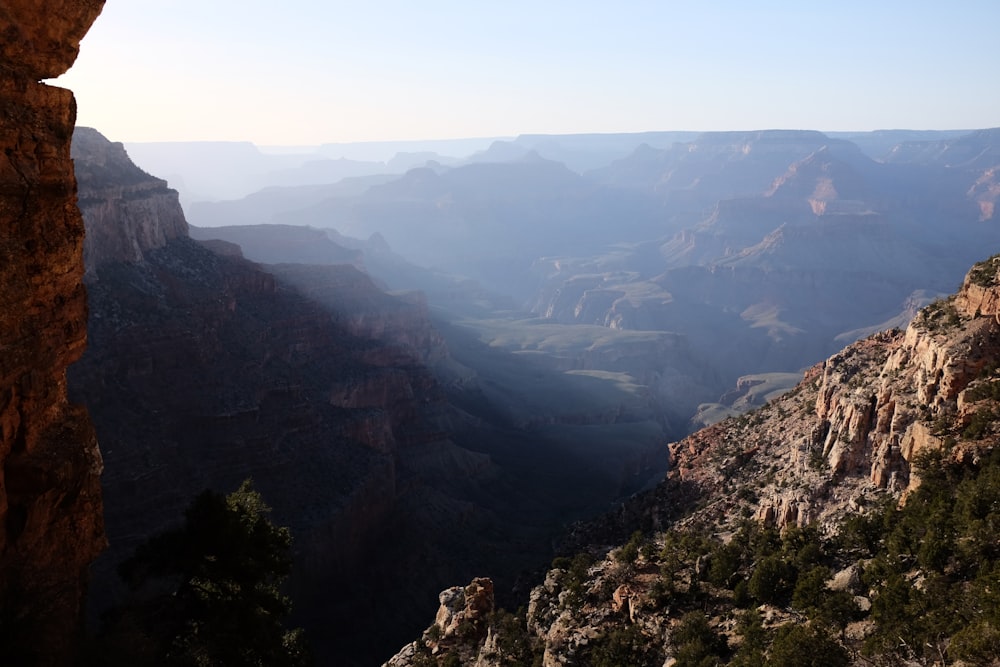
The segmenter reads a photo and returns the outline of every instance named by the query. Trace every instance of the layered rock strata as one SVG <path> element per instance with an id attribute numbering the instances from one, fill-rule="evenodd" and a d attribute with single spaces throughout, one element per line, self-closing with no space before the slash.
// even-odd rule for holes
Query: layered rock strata
<path id="1" fill-rule="evenodd" d="M 170 240 L 187 236 L 188 227 L 175 190 L 168 188 L 166 181 L 154 177 L 136 168 L 120 143 L 113 143 L 91 128 L 79 127 L 74 131 L 72 152 L 78 179 L 87 183 L 87 190 L 81 193 L 79 205 L 87 222 L 83 251 L 88 280 L 96 279 L 96 267 L 111 261 L 140 262 L 145 252 L 163 247 Z"/>
<path id="2" fill-rule="evenodd" d="M 86 341 L 86 310 L 82 255 L 84 227 L 76 203 L 76 183 L 69 151 L 76 110 L 72 92 L 38 83 L 61 74 L 74 63 L 80 41 L 101 10 L 104 0 L 13 0 L 0 7 L 0 167 L 0 292 L 5 300 L 0 312 L 0 597 L 0 658 L 7 664 L 70 664 L 78 641 L 87 567 L 104 545 L 100 487 L 101 457 L 86 411 L 67 402 L 66 368 L 82 354 Z"/>

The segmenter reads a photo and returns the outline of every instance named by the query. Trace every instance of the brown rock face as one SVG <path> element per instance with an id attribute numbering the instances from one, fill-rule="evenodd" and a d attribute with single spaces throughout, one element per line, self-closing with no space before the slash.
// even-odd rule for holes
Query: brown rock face
<path id="1" fill-rule="evenodd" d="M 448 588 L 439 595 L 440 606 L 434 622 L 440 630 L 442 639 L 451 637 L 461 632 L 464 624 L 469 624 L 475 629 L 485 629 L 486 616 L 493 610 L 494 602 L 493 582 L 488 578 L 475 578 L 468 586 Z"/>
<path id="2" fill-rule="evenodd" d="M 439 594 L 440 605 L 433 623 L 419 640 L 408 645 L 382 666 L 385 667 L 410 667 L 421 664 L 439 664 L 430 656 L 439 655 L 459 656 L 462 664 L 473 664 L 478 667 L 485 666 L 479 644 L 485 639 L 488 645 L 492 643 L 487 635 L 491 614 L 494 610 L 494 585 L 491 579 L 477 576 L 469 585 L 450 587 Z M 490 646 L 495 657 L 500 657 L 495 646 Z"/>
<path id="3" fill-rule="evenodd" d="M 1000 315 L 1000 286 L 998 286 L 998 277 L 1000 277 L 1000 254 L 976 265 L 965 278 L 962 288 L 956 298 L 955 305 L 959 312 L 967 316 L 984 315 Z"/>
<path id="4" fill-rule="evenodd" d="M 0 32 L 3 36 L 0 46 L 0 68 L 20 78 L 34 80 L 57 77 L 69 69 L 75 60 L 81 40 L 103 8 L 104 0 L 11 0 L 0 7 Z"/>
<path id="5" fill-rule="evenodd" d="M 82 354 L 86 339 L 86 312 L 82 257 L 83 225 L 76 203 L 76 184 L 69 152 L 76 106 L 71 92 L 37 83 L 38 79 L 58 76 L 74 62 L 79 42 L 104 5 L 102 1 L 13 0 L 0 8 L 0 143 L 4 150 L 0 163 L 0 293 L 5 298 L 0 313 L 0 558 L 0 643 L 9 664 L 66 664 L 71 661 L 79 629 L 87 566 L 104 545 L 100 487 L 101 457 L 86 411 L 67 403 L 65 369 Z"/>

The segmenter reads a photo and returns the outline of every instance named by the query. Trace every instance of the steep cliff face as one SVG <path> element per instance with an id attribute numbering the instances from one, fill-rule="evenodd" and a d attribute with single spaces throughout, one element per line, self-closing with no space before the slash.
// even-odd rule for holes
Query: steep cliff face
<path id="1" fill-rule="evenodd" d="M 5 299 L 0 318 L 0 530 L 0 660 L 14 664 L 69 664 L 78 637 L 87 566 L 104 545 L 100 487 L 101 458 L 90 422 L 84 410 L 67 402 L 65 368 L 79 357 L 86 343 L 86 311 L 81 252 L 84 228 L 75 200 L 76 186 L 69 152 L 76 104 L 70 91 L 39 84 L 38 80 L 61 75 L 74 62 L 80 41 L 102 8 L 103 1 L 12 0 L 0 8 L 0 142 L 0 220 L 4 229 L 0 237 L 0 292 Z"/>
<path id="2" fill-rule="evenodd" d="M 1000 358 L 1000 327 L 994 313 L 1000 290 L 996 284 L 997 267 L 992 259 L 974 266 L 958 294 L 925 307 L 904 331 L 888 330 L 851 345 L 810 370 L 796 389 L 753 414 L 708 428 L 672 446 L 675 475 L 696 485 L 717 499 L 713 520 L 722 521 L 727 513 L 736 517 L 748 504 L 716 493 L 726 485 L 751 483 L 756 476 L 765 476 L 753 511 L 762 522 L 781 528 L 790 524 L 802 526 L 818 521 L 830 525 L 884 491 L 900 494 L 916 486 L 912 463 L 922 453 L 947 447 L 953 457 L 980 446 L 961 437 L 978 411 L 992 407 L 977 400 L 975 387 L 991 382 L 991 370 Z"/>
<path id="3" fill-rule="evenodd" d="M 79 127 L 74 130 L 72 149 L 78 179 L 88 184 L 78 201 L 87 224 L 83 252 L 88 281 L 95 279 L 97 267 L 111 261 L 136 262 L 143 260 L 143 253 L 164 246 L 170 240 L 187 236 L 187 225 L 176 191 L 167 187 L 166 181 L 150 176 L 134 166 L 121 143 L 112 143 L 92 128 Z"/>
<path id="4" fill-rule="evenodd" d="M 91 346 L 70 374 L 70 389 L 91 411 L 105 454 L 106 519 L 111 547 L 96 571 L 104 596 L 117 590 L 114 566 L 143 539 L 170 526 L 201 488 L 227 490 L 251 476 L 274 508 L 275 520 L 294 529 L 298 564 L 295 584 L 310 594 L 299 597 L 300 607 L 325 597 L 314 590 L 318 581 L 337 581 L 339 572 L 354 571 L 385 525 L 398 495 L 399 447 L 427 445 L 441 435 L 439 429 L 422 426 L 428 408 L 437 405 L 432 379 L 404 354 L 354 336 L 332 323 L 329 313 L 242 259 L 220 257 L 186 239 L 177 239 L 163 248 L 147 251 L 143 263 L 106 263 L 91 286 Z M 353 388 L 347 397 L 340 396 L 342 386 Z"/>

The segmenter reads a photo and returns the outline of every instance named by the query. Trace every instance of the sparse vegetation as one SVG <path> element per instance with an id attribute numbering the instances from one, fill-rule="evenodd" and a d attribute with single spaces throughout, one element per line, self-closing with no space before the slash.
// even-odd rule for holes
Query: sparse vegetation
<path id="1" fill-rule="evenodd" d="M 675 649 L 676 667 L 710 667 L 721 664 L 723 659 L 728 654 L 728 646 L 726 640 L 711 628 L 704 613 L 692 611 L 682 617 L 671 638 Z"/>
<path id="2" fill-rule="evenodd" d="M 927 332 L 937 332 L 956 327 L 961 323 L 961 319 L 954 305 L 954 298 L 950 297 L 946 299 L 938 299 L 927 306 L 920 311 L 914 321 L 918 326 L 922 326 Z"/>
<path id="3" fill-rule="evenodd" d="M 994 422 L 997 420 L 997 413 L 987 408 L 979 408 L 972 416 L 969 422 L 962 432 L 962 437 L 969 440 L 976 440 L 981 438 L 991 430 Z"/>
<path id="4" fill-rule="evenodd" d="M 620 667 L 624 665 L 631 665 L 637 667 L 654 667 L 662 664 L 663 658 L 657 649 L 657 643 L 653 641 L 634 625 L 627 625 L 614 627 L 595 639 L 589 652 L 589 660 L 585 663 L 597 667 Z"/>
<path id="5" fill-rule="evenodd" d="M 489 624 L 497 639 L 497 648 L 499 655 L 495 656 L 504 664 L 513 667 L 532 667 L 536 664 L 541 665 L 541 656 L 537 645 L 538 639 L 529 635 L 527 631 L 524 610 L 520 608 L 516 614 L 512 614 L 503 610 L 494 611 L 489 620 Z"/>
<path id="6" fill-rule="evenodd" d="M 811 624 L 805 625 L 794 625 L 790 624 L 779 628 L 771 648 L 768 664 L 774 667 L 846 667 L 850 661 L 848 652 L 820 625 Z"/>
<path id="7" fill-rule="evenodd" d="M 966 400 L 972 402 L 986 400 L 1000 401 L 1000 379 L 980 383 L 966 390 L 965 395 Z"/>
<path id="8" fill-rule="evenodd" d="M 922 484 L 901 510 L 886 509 L 882 521 L 884 546 L 865 569 L 866 583 L 874 589 L 871 617 L 876 623 L 864 646 L 869 655 L 895 656 L 898 660 L 932 658 L 943 654 L 953 658 L 979 655 L 983 647 L 977 641 L 991 642 L 991 629 L 1000 626 L 1000 591 L 996 590 L 1000 575 L 1000 450 L 996 450 L 977 465 L 944 463 L 939 455 L 923 457 L 920 462 Z M 983 633 L 973 636 L 968 628 L 979 627 Z M 953 636 L 957 645 L 946 646 Z"/>
<path id="9" fill-rule="evenodd" d="M 581 552 L 577 554 L 571 559 L 567 557 L 560 557 L 554 560 L 552 567 L 565 570 L 561 580 L 562 589 L 567 591 L 566 604 L 571 605 L 577 605 L 582 602 L 585 591 L 585 584 L 588 574 L 588 569 L 594 560 L 589 554 Z"/>
<path id="10" fill-rule="evenodd" d="M 663 544 L 656 553 L 642 547 L 651 540 L 638 533 L 602 563 L 595 563 L 590 576 L 606 576 L 642 551 L 644 559 L 660 567 L 660 575 L 652 578 L 642 602 L 645 613 L 669 614 L 671 626 L 665 645 L 641 627 L 615 619 L 572 664 L 614 665 L 660 665 L 664 647 L 679 667 L 737 666 L 844 667 L 862 650 L 870 664 L 950 664 L 960 659 L 971 665 L 990 665 L 1000 652 L 1000 453 L 999 449 L 975 462 L 949 463 L 942 453 L 923 455 L 916 462 L 922 483 L 901 509 L 888 497 L 868 512 L 847 517 L 835 533 L 826 537 L 814 526 L 777 531 L 746 520 L 726 542 L 695 529 L 668 531 L 654 538 Z M 566 571 L 561 582 L 566 591 L 585 588 L 590 559 L 579 556 L 554 562 Z M 852 590 L 830 588 L 836 572 L 855 564 L 854 590 L 870 591 L 870 606 L 860 607 Z M 540 647 L 524 640 L 525 632 L 508 620 L 505 625 L 521 656 L 516 664 L 528 664 L 529 654 L 538 660 Z M 863 639 L 848 639 L 848 625 L 862 619 L 872 620 Z M 757 605 L 767 605 L 782 621 L 769 629 L 764 626 Z M 737 619 L 724 633 L 721 620 Z M 574 613 L 582 613 L 579 598 Z"/>
<path id="11" fill-rule="evenodd" d="M 992 256 L 985 261 L 974 264 L 969 273 L 969 278 L 971 283 L 980 287 L 987 288 L 991 287 L 995 285 L 998 272 L 1000 269 L 1000 254 Z"/>

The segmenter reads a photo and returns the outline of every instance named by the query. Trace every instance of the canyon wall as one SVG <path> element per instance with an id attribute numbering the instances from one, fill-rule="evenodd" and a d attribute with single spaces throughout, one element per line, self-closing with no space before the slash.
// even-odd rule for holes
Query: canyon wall
<path id="1" fill-rule="evenodd" d="M 76 113 L 72 92 L 42 84 L 38 80 L 59 76 L 74 63 L 80 41 L 102 9 L 103 0 L 13 0 L 0 7 L 0 158 L 0 293 L 5 297 L 0 313 L 0 559 L 0 642 L 4 664 L 67 664 L 72 660 L 79 634 L 87 567 L 104 545 L 100 486 L 101 458 L 87 412 L 67 402 L 66 368 L 82 354 L 86 341 L 86 313 L 82 253 L 84 227 L 76 203 L 76 184 L 69 150 Z"/>
<path id="2" fill-rule="evenodd" d="M 112 261 L 137 262 L 143 260 L 143 253 L 163 246 L 172 239 L 187 236 L 187 224 L 176 191 L 167 187 L 166 181 L 147 174 L 134 166 L 121 143 L 113 143 L 91 128 L 79 127 L 74 131 L 72 150 L 77 178 L 88 183 L 87 192 L 82 192 L 78 202 L 87 222 L 83 250 L 86 280 L 94 280 L 97 266 Z"/>

